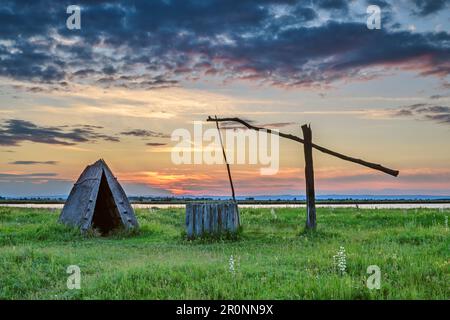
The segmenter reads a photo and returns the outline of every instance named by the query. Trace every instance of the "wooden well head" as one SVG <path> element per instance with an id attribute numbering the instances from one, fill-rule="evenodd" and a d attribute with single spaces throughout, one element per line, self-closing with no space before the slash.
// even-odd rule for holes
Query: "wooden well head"
<path id="1" fill-rule="evenodd" d="M 207 235 L 218 236 L 229 233 L 230 234 L 237 233 L 240 223 L 240 218 L 237 203 L 233 201 L 202 201 L 200 202 L 188 202 L 186 205 L 186 231 L 188 239 L 200 238 Z"/>

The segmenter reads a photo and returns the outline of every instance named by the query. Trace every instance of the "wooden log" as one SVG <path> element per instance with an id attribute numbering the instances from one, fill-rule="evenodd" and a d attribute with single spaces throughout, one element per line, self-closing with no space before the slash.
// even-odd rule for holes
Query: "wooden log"
<path id="1" fill-rule="evenodd" d="M 218 236 L 227 233 L 235 234 L 239 229 L 239 222 L 240 220 L 238 208 L 236 202 L 232 201 L 218 201 L 214 202 L 190 202 L 186 204 L 186 234 L 189 239 L 200 238 L 207 235 Z"/>
<path id="2" fill-rule="evenodd" d="M 305 171 L 306 193 L 306 209 L 307 213 L 306 220 L 306 227 L 309 229 L 316 229 L 316 212 L 315 201 L 314 178 L 313 164 L 312 147 L 312 132 L 310 126 L 304 124 L 302 127 L 304 142 Z"/>

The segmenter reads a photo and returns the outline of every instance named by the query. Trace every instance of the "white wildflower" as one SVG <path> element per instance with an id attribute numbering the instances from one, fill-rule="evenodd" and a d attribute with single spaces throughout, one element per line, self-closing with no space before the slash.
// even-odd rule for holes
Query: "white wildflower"
<path id="1" fill-rule="evenodd" d="M 345 248 L 342 246 L 340 246 L 339 250 L 335 256 L 333 256 L 335 267 L 340 275 L 345 275 L 346 273 L 347 264 L 346 263 L 346 255 Z"/>
<path id="2" fill-rule="evenodd" d="M 229 259 L 229 270 L 231 274 L 235 275 L 236 272 L 235 267 L 235 261 L 233 257 L 233 255 L 231 255 Z"/>
<path id="3" fill-rule="evenodd" d="M 277 219 L 277 215 L 273 207 L 271 210 L 271 214 L 274 219 Z"/>

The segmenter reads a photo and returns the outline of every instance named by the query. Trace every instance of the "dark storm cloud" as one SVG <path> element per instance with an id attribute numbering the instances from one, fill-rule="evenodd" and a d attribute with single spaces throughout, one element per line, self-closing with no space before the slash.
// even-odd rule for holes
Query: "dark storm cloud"
<path id="1" fill-rule="evenodd" d="M 55 165 L 59 162 L 57 161 L 34 161 L 26 160 L 24 161 L 17 161 L 11 162 L 8 164 L 17 165 Z"/>
<path id="2" fill-rule="evenodd" d="M 0 40 L 0 76 L 65 88 L 72 82 L 88 82 L 105 87 L 117 86 L 127 88 L 154 89 L 178 86 L 182 80 L 196 80 L 206 75 L 217 75 L 227 80 L 244 79 L 279 86 L 307 86 L 320 85 L 343 79 L 366 79 L 361 70 L 374 66 L 391 66 L 413 61 L 409 68 L 418 70 L 422 75 L 447 76 L 450 71 L 449 34 L 445 32 L 435 33 L 416 33 L 385 28 L 370 32 L 366 27 L 365 18 L 350 18 L 348 0 L 297 1 L 293 0 L 227 1 L 221 0 L 199 1 L 194 0 L 148 1 L 77 1 L 82 8 L 81 30 L 68 30 L 65 25 L 67 16 L 65 9 L 72 1 L 26 0 L 22 1 L 3 1 L 0 5 Z M 443 10 L 447 2 L 438 1 L 412 0 L 416 11 L 423 16 Z M 325 11 L 339 14 L 339 21 L 318 22 L 318 15 Z M 386 1 L 373 1 L 384 9 L 390 7 Z"/>
<path id="3" fill-rule="evenodd" d="M 79 143 L 94 142 L 101 140 L 116 142 L 120 142 L 117 137 L 107 135 L 97 132 L 95 126 L 70 127 L 66 126 L 53 127 L 39 126 L 29 121 L 14 119 L 6 120 L 0 127 L 0 145 L 5 146 L 17 146 L 21 143 L 26 141 L 38 143 L 61 145 L 74 145 Z"/>
<path id="4" fill-rule="evenodd" d="M 394 116 L 405 117 L 414 117 L 420 119 L 433 121 L 442 124 L 450 125 L 450 107 L 446 106 L 435 105 L 423 104 L 416 104 L 408 106 L 402 107 L 394 111 Z"/>

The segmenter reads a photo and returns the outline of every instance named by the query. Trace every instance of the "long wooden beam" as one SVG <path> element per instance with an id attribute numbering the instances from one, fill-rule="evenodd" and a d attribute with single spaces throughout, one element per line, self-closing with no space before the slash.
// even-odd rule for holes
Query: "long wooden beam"
<path id="1" fill-rule="evenodd" d="M 312 147 L 322 152 L 350 162 L 356 163 L 385 173 L 397 177 L 399 173 L 399 170 L 394 170 L 383 166 L 379 164 L 372 163 L 364 160 L 351 157 L 331 150 L 313 143 L 312 142 Z M 270 134 L 275 134 L 280 136 L 303 144 L 305 143 L 303 139 L 299 137 L 289 134 L 287 134 L 269 129 L 260 127 L 256 127 L 241 119 L 236 117 L 228 118 L 213 118 L 209 116 L 206 121 L 231 122 L 236 122 L 241 124 L 249 129 L 260 131 L 265 131 Z"/>

